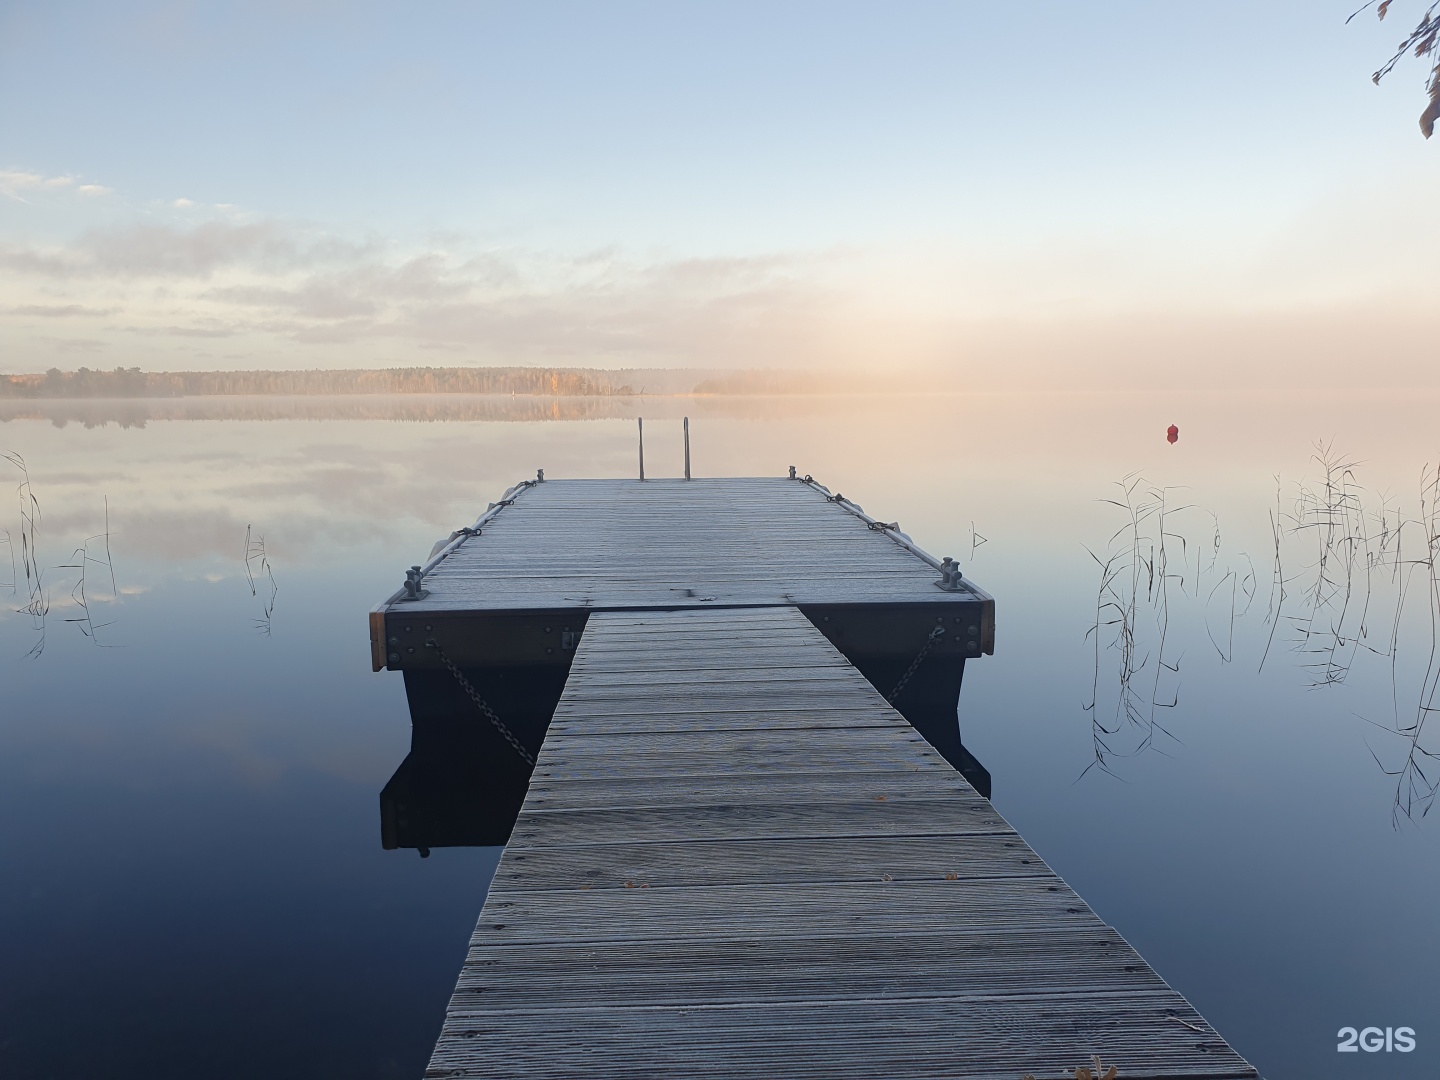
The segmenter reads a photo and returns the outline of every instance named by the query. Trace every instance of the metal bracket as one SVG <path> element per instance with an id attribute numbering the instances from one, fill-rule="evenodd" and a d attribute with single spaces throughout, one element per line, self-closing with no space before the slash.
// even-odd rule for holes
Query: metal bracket
<path id="1" fill-rule="evenodd" d="M 943 590 L 954 592 L 969 590 L 962 582 L 963 576 L 958 564 L 951 557 L 945 556 L 940 566 L 941 578 L 934 583 Z"/>
<path id="2" fill-rule="evenodd" d="M 428 591 L 422 587 L 422 568 L 418 565 L 412 567 L 406 571 L 405 590 L 406 595 L 401 599 L 413 601 L 421 599 L 428 595 Z"/>

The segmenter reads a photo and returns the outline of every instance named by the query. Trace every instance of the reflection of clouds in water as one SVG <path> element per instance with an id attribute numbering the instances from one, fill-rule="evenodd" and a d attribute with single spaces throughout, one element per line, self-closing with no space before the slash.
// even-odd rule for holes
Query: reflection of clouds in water
<path id="1" fill-rule="evenodd" d="M 866 504 L 893 519 L 897 500 L 907 507 L 905 524 L 936 549 L 959 555 L 971 547 L 970 518 L 996 521 L 986 532 L 992 557 L 1052 528 L 1055 493 L 1094 490 L 1094 479 L 1162 459 L 1174 480 L 1211 486 L 1206 503 L 1222 511 L 1238 501 L 1224 479 L 1253 474 L 1255 461 L 1266 462 L 1266 473 L 1292 459 L 1295 446 L 1308 446 L 1312 427 L 1356 422 L 1353 402 L 1316 400 L 1306 417 L 1289 410 L 1278 424 L 1274 401 L 1237 402 L 1192 395 L 1186 407 L 1187 442 L 1177 449 L 1164 444 L 1153 416 L 1173 411 L 1153 395 L 958 395 L 595 399 L 581 404 L 622 414 L 573 422 L 376 423 L 349 418 L 348 409 L 414 405 L 403 400 L 255 399 L 140 403 L 147 409 L 264 410 L 277 418 L 293 407 L 307 410 L 305 420 L 160 422 L 143 429 L 65 429 L 19 421 L 3 429 L 7 440 L 25 449 L 44 495 L 45 526 L 60 551 L 97 529 L 100 497 L 109 496 L 116 555 L 182 561 L 231 558 L 248 522 L 264 521 L 270 550 L 291 566 L 363 544 L 394 546 L 398 565 L 426 552 L 436 538 L 471 520 L 496 493 L 542 466 L 549 476 L 629 476 L 634 469 L 634 412 L 647 417 L 647 466 L 663 476 L 680 473 L 680 416 L 690 415 L 697 475 L 781 475 L 789 463 L 865 495 Z M 1400 418 L 1369 433 L 1377 453 L 1405 437 L 1407 425 Z M 114 402 L 62 403 L 108 410 Z M 442 401 L 437 407 L 465 409 L 466 402 Z M 503 397 L 484 408 L 511 409 Z M 955 506 L 964 516 L 958 527 L 950 519 Z M 514 406 L 523 416 L 538 400 Z M 1423 395 L 1412 406 L 1425 413 Z"/>
<path id="2" fill-rule="evenodd" d="M 337 725 L 315 726 L 313 717 L 301 717 L 289 703 L 237 690 L 216 690 L 216 695 L 255 701 L 253 711 L 216 707 L 210 702 L 177 705 L 175 693 L 167 694 L 142 720 L 126 716 L 122 721 L 104 708 L 72 710 L 50 718 L 45 731 L 11 728 L 5 732 L 7 751 L 14 756 L 31 748 L 64 746 L 58 761 L 73 778 L 93 774 L 96 780 L 111 783 L 133 771 L 138 783 L 149 783 L 160 759 L 188 772 L 200 761 L 244 787 L 264 787 L 291 774 L 319 773 L 363 785 L 377 785 L 393 766 L 396 753 L 403 755 L 409 732 L 398 727 L 394 745 L 369 741 L 357 745 L 343 737 Z M 122 690 L 137 700 L 153 700 L 137 686 Z M 139 648 L 126 649 L 126 663 L 143 662 Z M 395 704 L 396 716 L 404 719 L 403 693 Z M 176 776 L 167 765 L 161 771 Z M 334 715 L 346 715 L 342 707 Z"/>
<path id="3" fill-rule="evenodd" d="M 206 557 L 237 548 L 236 537 L 244 534 L 244 523 L 227 511 L 215 509 L 193 509 L 178 508 L 170 510 L 149 510 L 116 514 L 116 538 L 128 553 L 154 559 L 185 561 Z"/>
<path id="4" fill-rule="evenodd" d="M 176 421 L 369 420 L 414 423 L 492 422 L 503 423 L 568 422 L 584 420 L 631 419 L 639 415 L 677 418 L 684 415 L 762 418 L 864 414 L 874 402 L 871 394 L 718 395 L 667 394 L 659 395 L 568 397 L 450 394 L 297 396 L 224 396 L 169 399 L 0 399 L 0 422 L 46 421 L 59 428 L 74 423 L 88 429 L 97 427 L 144 428 L 151 424 Z M 907 395 L 891 395 L 903 402 Z"/>

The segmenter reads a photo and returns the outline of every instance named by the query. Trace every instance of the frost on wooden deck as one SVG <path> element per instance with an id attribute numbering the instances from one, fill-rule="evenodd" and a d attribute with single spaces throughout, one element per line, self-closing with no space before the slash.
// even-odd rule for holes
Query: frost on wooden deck
<path id="1" fill-rule="evenodd" d="M 805 482 L 774 478 L 680 480 L 551 480 L 524 488 L 509 505 L 424 577 L 427 596 L 410 606 L 415 613 L 471 610 L 665 608 L 769 604 L 887 603 L 972 601 L 986 595 L 978 591 L 943 592 L 935 587 L 936 569 Z"/>
<path id="2" fill-rule="evenodd" d="M 1038 857 L 1009 825 L 872 688 L 795 608 L 777 609 L 596 613 L 588 623 L 511 840 L 500 861 L 426 1076 L 431 1077 L 737 1077 L 840 1077 L 1061 1078 L 1098 1053 L 1124 1077 L 1254 1077 L 1256 1072 Z"/>

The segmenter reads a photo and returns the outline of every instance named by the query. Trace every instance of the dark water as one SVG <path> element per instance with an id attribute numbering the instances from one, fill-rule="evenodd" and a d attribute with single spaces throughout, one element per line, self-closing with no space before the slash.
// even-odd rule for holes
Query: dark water
<path id="1" fill-rule="evenodd" d="M 498 850 L 439 849 L 428 859 L 380 849 L 378 792 L 408 750 L 409 724 L 399 677 L 369 672 L 365 613 L 437 539 L 539 465 L 552 477 L 631 475 L 634 412 L 647 415 L 647 471 L 679 472 L 679 415 L 691 415 L 697 474 L 781 474 L 792 462 L 905 528 L 931 552 L 953 555 L 998 598 L 997 653 L 969 667 L 960 707 L 966 743 L 993 773 L 996 804 L 1044 857 L 1267 1076 L 1434 1077 L 1440 1070 L 1440 821 L 1396 819 L 1398 770 L 1411 743 L 1399 734 L 1427 692 L 1436 600 L 1427 573 L 1421 469 L 1440 458 L 1434 397 L 1234 401 L 1220 394 L 1182 398 L 1082 396 L 679 400 L 590 404 L 517 402 L 232 403 L 205 411 L 36 408 L 0 413 L 0 449 L 24 455 L 41 515 L 35 530 L 48 610 L 42 632 L 27 613 L 17 469 L 0 462 L 0 527 L 8 529 L 20 574 L 0 627 L 0 1077 L 413 1077 L 422 1072 Z M 1339 1028 L 1413 1026 L 1415 1052 L 1337 1054 Z M 1344 491 L 1325 493 L 1315 440 L 1359 460 Z M 1166 487 L 1166 575 L 1152 577 L 1160 531 L 1154 493 Z M 1096 723 L 1117 727 L 1103 769 L 1094 767 Z M 1141 521 L 1110 504 L 1128 475 Z M 1283 604 L 1273 576 L 1277 474 Z M 0 543 L 0 581 L 10 581 L 9 551 Z"/>

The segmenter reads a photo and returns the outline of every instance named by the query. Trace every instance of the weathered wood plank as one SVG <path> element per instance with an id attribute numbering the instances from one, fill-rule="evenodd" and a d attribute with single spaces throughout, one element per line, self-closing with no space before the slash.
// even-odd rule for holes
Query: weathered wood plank
<path id="1" fill-rule="evenodd" d="M 598 1003 L 589 1008 L 509 1010 L 467 1007 L 452 1009 L 426 1078 L 523 1077 L 541 1080 L 725 1077 L 747 1080 L 903 1077 L 942 1080 L 1016 1080 L 1026 1072 L 1041 1080 L 1073 1080 L 1073 1070 L 1096 1054 L 1120 1065 L 1123 1080 L 1224 1080 L 1257 1076 L 1179 995 L 1163 991 L 981 999 L 871 997 L 843 1002 L 617 1008 Z"/>
<path id="2" fill-rule="evenodd" d="M 950 797 L 908 798 L 881 795 L 862 800 L 837 798 L 827 801 L 785 803 L 774 801 L 710 801 L 689 805 L 635 806 L 613 809 L 545 809 L 543 802 L 532 808 L 523 839 L 528 846 L 662 842 L 673 843 L 676 835 L 695 840 L 751 840 L 770 837 L 910 837 L 927 834 L 964 835 L 992 832 L 1007 827 L 983 799 L 979 804 Z"/>
<path id="3" fill-rule="evenodd" d="M 683 843 L 634 843 L 534 848 L 513 839 L 495 874 L 494 884 L 530 889 L 626 888 L 631 887 L 696 887 L 748 883 L 811 883 L 820 888 L 831 883 L 944 880 L 952 874 L 962 880 L 1053 875 L 1039 858 L 1009 833 L 984 832 L 921 837 L 767 838 L 763 840 L 714 840 L 701 846 Z"/>
<path id="4" fill-rule="evenodd" d="M 883 796 L 889 799 L 953 800 L 961 804 L 989 806 L 960 775 L 948 770 L 918 774 L 910 770 L 877 770 L 860 767 L 832 771 L 765 772 L 762 791 L 757 797 L 757 779 L 751 776 L 651 776 L 640 789 L 603 780 L 535 780 L 530 787 L 526 810 L 548 812 L 552 806 L 564 811 L 604 808 L 659 806 L 696 806 L 758 798 L 798 804 L 805 801 L 871 799 Z"/>
<path id="5" fill-rule="evenodd" d="M 1012 928 L 968 932 L 937 929 L 886 934 L 775 932 L 762 924 L 749 935 L 738 925 L 729 937 L 514 944 L 504 943 L 509 926 L 498 922 L 491 941 L 473 943 L 455 994 L 455 1007 L 584 1008 L 601 1000 L 614 1007 L 848 1000 L 894 996 L 960 998 L 1166 991 L 1166 985 L 1113 930 L 1103 926 L 1016 930 Z"/>
<path id="6" fill-rule="evenodd" d="M 714 754 L 705 759 L 696 755 L 668 754 L 636 754 L 627 759 L 564 760 L 537 764 L 534 776 L 539 779 L 605 779 L 613 782 L 638 780 L 645 777 L 720 776 L 739 777 L 749 775 L 760 777 L 775 773 L 819 772 L 855 766 L 854 755 L 833 747 L 823 751 L 791 750 L 768 750 L 754 753 Z M 932 770 L 949 773 L 950 767 L 937 752 L 916 750 L 913 764 L 892 766 L 898 772 Z"/>
<path id="7" fill-rule="evenodd" d="M 479 920 L 473 943 L 492 944 L 497 923 L 507 932 L 506 942 L 540 942 L 668 939 L 680 925 L 687 940 L 716 936 L 733 936 L 739 928 L 763 927 L 776 934 L 800 933 L 895 934 L 938 923 L 958 932 L 989 930 L 1104 926 L 1078 896 L 1056 889 L 1049 878 L 994 879 L 981 890 L 947 881 L 895 882 L 882 889 L 871 883 L 837 883 L 820 890 L 809 883 L 710 887 L 706 889 L 541 891 L 508 890 L 492 898 L 484 908 L 493 921 Z M 936 911 L 941 918 L 923 918 Z"/>

